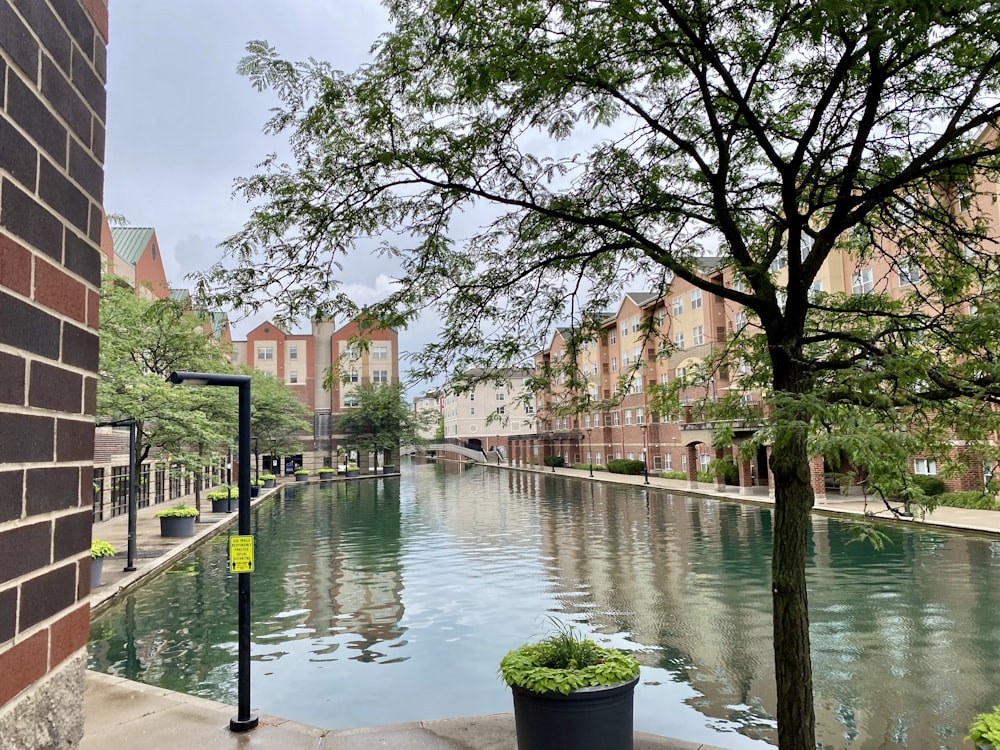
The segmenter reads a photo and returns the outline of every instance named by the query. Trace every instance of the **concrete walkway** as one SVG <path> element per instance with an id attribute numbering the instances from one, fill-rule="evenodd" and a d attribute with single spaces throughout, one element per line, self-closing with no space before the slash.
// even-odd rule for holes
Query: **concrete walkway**
<path id="1" fill-rule="evenodd" d="M 80 750 L 150 750 L 256 748 L 272 750 L 366 750 L 373 747 L 394 750 L 516 750 L 513 714 L 468 717 L 350 730 L 326 730 L 260 714 L 260 727 L 241 736 L 228 731 L 229 720 L 235 715 L 235 707 L 90 671 L 86 679 L 84 735 Z M 182 501 L 193 506 L 193 495 L 137 512 L 135 572 L 124 571 L 128 531 L 127 516 L 95 523 L 93 537 L 111 542 L 120 554 L 105 561 L 101 585 L 91 592 L 91 610 L 98 610 L 146 577 L 168 565 L 225 526 L 236 523 L 237 513 L 203 513 L 194 537 L 173 539 L 160 537 L 155 511 Z M 940 527 L 958 531 L 1000 535 L 1000 513 L 940 507 L 923 518 L 900 520 L 882 504 L 837 495 L 815 508 L 815 513 L 839 516 L 870 517 L 889 522 Z M 764 491 L 740 495 L 736 487 L 720 493 L 712 485 L 689 488 L 687 482 L 650 477 L 648 488 L 643 477 L 596 472 L 592 481 L 586 470 L 556 469 L 555 473 L 591 481 L 634 485 L 657 491 L 703 495 L 739 502 L 773 504 L 773 497 Z M 710 746 L 636 732 L 634 750 L 721 750 Z M 261 502 L 285 485 L 264 491 L 252 503 Z M 202 508 L 212 507 L 203 499 Z"/>

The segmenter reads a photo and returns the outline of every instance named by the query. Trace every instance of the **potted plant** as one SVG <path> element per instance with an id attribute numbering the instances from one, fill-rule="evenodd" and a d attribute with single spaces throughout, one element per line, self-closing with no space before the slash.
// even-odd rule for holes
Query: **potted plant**
<path id="1" fill-rule="evenodd" d="M 331 467 L 323 467 L 318 470 L 319 477 L 321 481 L 325 481 L 332 480 L 336 473 L 335 469 Z"/>
<path id="2" fill-rule="evenodd" d="M 397 467 L 394 465 L 383 464 L 382 469 L 382 474 L 393 474 L 398 473 Z"/>
<path id="3" fill-rule="evenodd" d="M 971 741 L 981 750 L 994 750 L 1000 747 L 1000 706 L 995 706 L 991 712 L 979 713 L 969 729 L 969 733 L 966 738 Z"/>
<path id="4" fill-rule="evenodd" d="M 351 478 L 358 477 L 360 472 L 359 466 L 355 464 L 348 463 L 345 470 L 347 478 Z"/>
<path id="5" fill-rule="evenodd" d="M 264 481 L 260 479 L 251 480 L 250 485 L 250 498 L 259 497 L 260 488 L 264 485 Z"/>
<path id="6" fill-rule="evenodd" d="M 117 553 L 115 549 L 110 543 L 97 539 L 93 539 L 91 546 L 91 567 L 90 572 L 91 590 L 100 585 L 103 569 L 104 558 L 113 556 Z"/>
<path id="7" fill-rule="evenodd" d="M 263 481 L 263 488 L 274 488 L 276 480 L 276 475 L 269 473 L 264 473 L 259 475 L 259 480 Z"/>
<path id="8" fill-rule="evenodd" d="M 195 532 L 195 522 L 199 513 L 196 508 L 181 504 L 176 506 L 157 511 L 154 516 L 160 519 L 161 536 L 168 537 L 186 537 L 193 536 Z"/>
<path id="9" fill-rule="evenodd" d="M 295 470 L 294 474 L 296 482 L 300 482 L 307 481 L 310 475 L 310 470 L 303 468 Z"/>
<path id="10" fill-rule="evenodd" d="M 499 674 L 512 692 L 518 750 L 631 750 L 633 737 L 633 691 L 639 677 L 639 663 L 633 656 L 615 649 L 601 647 L 592 640 L 578 637 L 571 627 L 556 623 L 556 633 L 539 642 L 526 644 L 507 653 L 500 662 Z"/>
<path id="11" fill-rule="evenodd" d="M 218 489 L 207 493 L 206 498 L 212 502 L 212 512 L 217 513 L 227 513 L 232 512 L 237 509 L 239 494 L 238 487 L 233 486 L 227 489 Z"/>

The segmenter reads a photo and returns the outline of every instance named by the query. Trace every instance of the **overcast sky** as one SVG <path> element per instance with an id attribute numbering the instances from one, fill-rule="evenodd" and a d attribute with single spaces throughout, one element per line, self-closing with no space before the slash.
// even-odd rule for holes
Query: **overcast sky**
<path id="1" fill-rule="evenodd" d="M 376 37 L 387 28 L 385 10 L 374 0 L 122 0 L 111 5 L 110 27 L 105 204 L 108 213 L 123 214 L 131 226 L 152 226 L 156 230 L 168 279 L 173 286 L 186 287 L 185 274 L 207 268 L 222 255 L 217 244 L 241 228 L 248 213 L 241 199 L 230 197 L 235 177 L 249 174 L 268 153 L 281 151 L 285 140 L 261 133 L 274 99 L 257 91 L 235 70 L 249 40 L 264 39 L 290 60 L 312 57 L 329 61 L 339 69 L 352 70 L 364 62 Z M 389 280 L 375 264 L 352 262 L 342 275 L 354 300 L 362 304 L 384 297 Z M 431 335 L 425 327 L 400 334 L 401 350 L 413 350 Z M 241 340 L 260 319 L 233 323 L 234 338 Z"/>

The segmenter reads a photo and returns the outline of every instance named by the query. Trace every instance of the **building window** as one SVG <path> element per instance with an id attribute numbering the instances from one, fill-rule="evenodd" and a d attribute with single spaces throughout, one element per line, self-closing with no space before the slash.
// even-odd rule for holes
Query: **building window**
<path id="1" fill-rule="evenodd" d="M 911 259 L 901 259 L 898 264 L 898 271 L 899 285 L 904 286 L 913 285 L 919 282 L 921 274 L 919 265 Z"/>
<path id="2" fill-rule="evenodd" d="M 823 291 L 823 287 L 822 280 L 817 279 L 811 284 L 808 295 L 809 302 L 815 302 Z"/>
<path id="3" fill-rule="evenodd" d="M 702 290 L 693 290 L 690 294 L 690 304 L 692 310 L 702 308 Z"/>
<path id="4" fill-rule="evenodd" d="M 344 357 L 351 360 L 359 358 L 359 347 L 355 344 L 351 344 L 346 346 L 344 350 Z"/>
<path id="5" fill-rule="evenodd" d="M 495 395 L 495 400 L 498 401 L 503 401 L 505 400 L 505 396 L 504 392 L 501 391 L 497 391 Z"/>
<path id="6" fill-rule="evenodd" d="M 611 371 L 616 373 L 617 369 L 617 358 L 613 357 L 611 360 Z"/>
<path id="7" fill-rule="evenodd" d="M 685 341 L 683 332 L 676 333 L 674 338 L 675 348 L 678 350 L 684 350 L 685 346 Z"/>
<path id="8" fill-rule="evenodd" d="M 292 385 L 298 383 L 298 378 L 297 371 L 292 370 L 289 374 L 289 381 Z"/>
<path id="9" fill-rule="evenodd" d="M 668 453 L 663 455 L 664 461 L 664 466 L 666 470 L 673 470 L 672 454 Z"/>
<path id="10" fill-rule="evenodd" d="M 257 347 L 257 360 L 273 360 L 274 353 L 272 347 Z"/>
<path id="11" fill-rule="evenodd" d="M 672 316 L 678 316 L 683 314 L 683 297 L 677 297 L 673 299 L 672 306 Z"/>
<path id="12" fill-rule="evenodd" d="M 644 409 L 639 407 L 636 411 L 636 424 L 640 425 L 644 424 Z"/>
<path id="13" fill-rule="evenodd" d="M 914 473 L 920 475 L 937 475 L 936 459 L 915 459 L 914 464 Z"/>
<path id="14" fill-rule="evenodd" d="M 771 271 L 776 273 L 782 270 L 788 266 L 788 260 L 786 251 L 782 250 L 772 263 L 770 267 Z"/>
<path id="15" fill-rule="evenodd" d="M 633 378 L 631 391 L 638 394 L 643 392 L 643 379 L 640 375 L 640 377 Z"/>
<path id="16" fill-rule="evenodd" d="M 700 455 L 700 459 L 701 471 L 708 471 L 710 466 L 710 461 L 711 459 L 709 455 L 704 453 Z"/>
<path id="17" fill-rule="evenodd" d="M 619 426 L 620 422 L 620 416 L 617 410 L 612 413 L 612 422 L 613 426 Z"/>
<path id="18" fill-rule="evenodd" d="M 373 345 L 370 350 L 372 359 L 383 360 L 388 360 L 388 347 L 384 345 Z"/>
<path id="19" fill-rule="evenodd" d="M 359 383 L 359 374 L 357 370 L 352 370 L 349 377 L 351 383 Z"/>
<path id="20" fill-rule="evenodd" d="M 696 326 L 693 330 L 692 341 L 693 345 L 697 346 L 701 345 L 705 343 L 703 326 Z"/>
<path id="21" fill-rule="evenodd" d="M 615 329 L 610 330 L 609 339 L 609 343 L 611 344 L 615 344 L 616 342 L 616 333 Z"/>
<path id="22" fill-rule="evenodd" d="M 623 336 L 623 340 L 628 334 L 628 323 L 624 321 L 621 325 L 621 331 Z"/>
<path id="23" fill-rule="evenodd" d="M 289 346 L 289 359 L 293 360 L 297 359 L 297 346 Z"/>
<path id="24" fill-rule="evenodd" d="M 632 410 L 628 408 L 625 412 L 625 422 L 625 426 L 632 425 Z"/>
<path id="25" fill-rule="evenodd" d="M 357 407 L 359 403 L 357 395 L 349 395 L 344 397 L 344 407 L 347 408 Z"/>
<path id="26" fill-rule="evenodd" d="M 505 412 L 505 406 L 501 405 L 501 406 L 496 407 L 496 413 L 502 416 Z"/>
<path id="27" fill-rule="evenodd" d="M 857 274 L 852 275 L 852 292 L 855 294 L 865 294 L 871 292 L 873 288 L 873 273 L 871 268 L 864 268 Z"/>
<path id="28" fill-rule="evenodd" d="M 629 352 L 625 351 L 623 354 L 623 358 L 622 361 L 623 367 L 627 367 L 630 364 L 631 360 Z"/>
<path id="29" fill-rule="evenodd" d="M 631 317 L 631 332 L 634 333 L 638 332 L 639 328 L 639 317 L 640 316 L 636 315 Z"/>
<path id="30" fill-rule="evenodd" d="M 384 370 L 372 370 L 372 382 L 383 383 L 388 383 L 389 379 L 388 376 L 388 371 Z"/>
<path id="31" fill-rule="evenodd" d="M 686 454 L 681 456 L 681 470 L 686 472 L 688 467 L 687 466 L 687 456 Z"/>

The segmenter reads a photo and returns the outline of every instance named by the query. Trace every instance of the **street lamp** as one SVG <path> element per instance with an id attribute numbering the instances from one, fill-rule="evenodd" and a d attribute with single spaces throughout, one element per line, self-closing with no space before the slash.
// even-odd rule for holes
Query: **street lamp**
<path id="1" fill-rule="evenodd" d="M 251 536 L 250 501 L 251 398 L 251 377 L 245 375 L 188 372 L 172 372 L 168 378 L 169 383 L 193 386 L 226 386 L 238 388 L 238 459 L 239 463 L 238 482 L 238 529 L 240 537 Z M 238 572 L 238 715 L 230 720 L 229 729 L 234 732 L 244 732 L 254 729 L 259 723 L 259 718 L 251 713 L 250 698 L 251 585 L 249 572 Z"/>
<path id="2" fill-rule="evenodd" d="M 135 418 L 130 417 L 114 421 L 98 423 L 94 426 L 109 426 L 113 427 L 124 426 L 129 426 L 129 463 L 128 486 L 128 516 L 127 563 L 123 570 L 127 572 L 133 572 L 137 570 L 134 561 L 136 550 L 136 521 L 137 509 L 135 469 L 136 459 L 137 425 Z"/>
<path id="3" fill-rule="evenodd" d="M 591 436 L 592 428 L 588 426 L 585 428 L 587 433 L 588 439 L 588 457 L 589 477 L 592 478 L 594 477 L 593 470 L 593 456 Z"/>
<path id="4" fill-rule="evenodd" d="M 643 438 L 643 444 L 644 448 L 643 452 L 644 474 L 644 485 L 649 485 L 648 460 L 647 426 L 647 425 L 644 421 L 641 427 Z"/>

